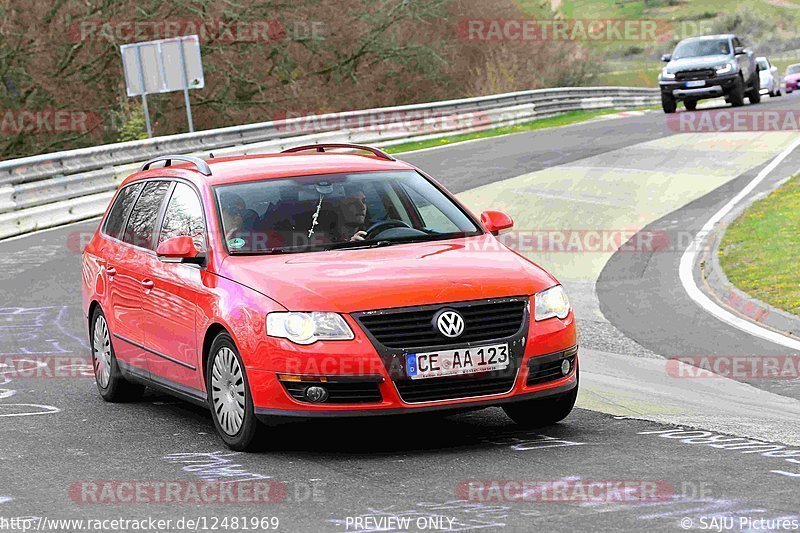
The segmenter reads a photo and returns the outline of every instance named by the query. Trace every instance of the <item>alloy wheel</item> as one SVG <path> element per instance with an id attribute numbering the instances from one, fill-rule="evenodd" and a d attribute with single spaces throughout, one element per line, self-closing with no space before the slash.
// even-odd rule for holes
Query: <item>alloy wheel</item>
<path id="1" fill-rule="evenodd" d="M 223 347 L 216 354 L 212 369 L 211 382 L 213 409 L 220 426 L 226 434 L 233 436 L 238 433 L 244 421 L 245 409 L 245 389 L 243 372 L 235 355 L 231 349 Z"/>

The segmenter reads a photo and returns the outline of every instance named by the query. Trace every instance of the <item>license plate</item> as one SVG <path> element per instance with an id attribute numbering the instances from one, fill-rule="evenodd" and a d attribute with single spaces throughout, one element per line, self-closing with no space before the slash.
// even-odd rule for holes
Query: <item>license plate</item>
<path id="1" fill-rule="evenodd" d="M 479 373 L 504 369 L 509 366 L 510 358 L 507 344 L 494 345 L 414 354 L 406 354 L 406 368 L 408 376 L 412 379 L 418 379 Z"/>
<path id="2" fill-rule="evenodd" d="M 693 81 L 690 81 L 686 82 L 686 87 L 689 88 L 697 87 L 701 87 L 705 86 L 705 81 L 703 80 L 697 80 Z"/>

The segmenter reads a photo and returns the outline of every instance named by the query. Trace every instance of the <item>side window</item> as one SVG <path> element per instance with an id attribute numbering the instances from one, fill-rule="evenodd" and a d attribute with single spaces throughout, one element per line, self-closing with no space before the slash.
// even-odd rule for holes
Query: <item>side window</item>
<path id="1" fill-rule="evenodd" d="M 171 185 L 168 181 L 154 181 L 147 183 L 138 199 L 127 224 L 123 240 L 124 242 L 148 249 L 153 249 L 154 233 L 156 223 L 163 200 Z"/>
<path id="2" fill-rule="evenodd" d="M 143 183 L 137 183 L 125 187 L 118 195 L 114 204 L 110 211 L 103 229 L 104 233 L 111 237 L 119 239 L 121 235 L 124 225 L 130 213 L 136 199 L 143 186 Z"/>
<path id="3" fill-rule="evenodd" d="M 195 191 L 189 186 L 183 183 L 178 183 L 175 188 L 166 210 L 158 244 L 160 244 L 170 238 L 181 236 L 188 236 L 192 238 L 198 251 L 206 251 L 205 228 L 202 205 Z"/>
<path id="4" fill-rule="evenodd" d="M 736 47 L 740 47 L 742 46 L 738 38 L 739 37 L 734 37 L 733 40 L 733 46 Z"/>

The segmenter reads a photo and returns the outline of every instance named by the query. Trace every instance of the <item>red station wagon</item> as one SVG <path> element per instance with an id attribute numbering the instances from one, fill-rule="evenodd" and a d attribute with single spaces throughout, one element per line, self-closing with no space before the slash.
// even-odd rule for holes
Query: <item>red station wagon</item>
<path id="1" fill-rule="evenodd" d="M 495 235 L 512 227 L 512 219 L 498 211 L 485 211 L 478 220 L 436 181 L 418 169 L 375 148 L 356 145 L 329 144 L 300 147 L 276 154 L 203 160 L 183 155 L 154 158 L 123 182 L 82 258 L 82 294 L 97 384 L 102 398 L 112 402 L 136 400 L 148 386 L 210 408 L 217 432 L 231 449 L 250 450 L 277 417 L 339 417 L 502 407 L 511 419 L 526 426 L 548 425 L 564 419 L 573 408 L 579 385 L 575 318 L 564 290 L 548 272 L 501 244 Z"/>

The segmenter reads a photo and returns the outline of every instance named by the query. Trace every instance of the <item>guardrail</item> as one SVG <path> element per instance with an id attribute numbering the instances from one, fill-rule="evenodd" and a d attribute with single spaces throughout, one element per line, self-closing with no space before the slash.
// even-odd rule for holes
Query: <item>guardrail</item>
<path id="1" fill-rule="evenodd" d="M 660 103 L 658 89 L 614 87 L 543 89 L 448 101 L 300 117 L 101 146 L 9 160 L 0 163 L 0 239 L 98 216 L 103 213 L 111 196 L 124 178 L 135 171 L 141 162 L 166 153 L 194 155 L 205 158 L 211 150 L 217 156 L 274 152 L 302 144 L 321 142 L 350 142 L 385 146 L 453 134 L 477 131 L 526 122 L 569 111 L 652 106 Z"/>

